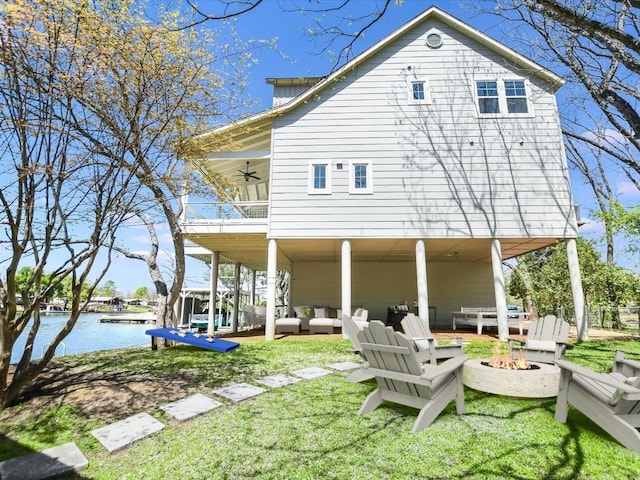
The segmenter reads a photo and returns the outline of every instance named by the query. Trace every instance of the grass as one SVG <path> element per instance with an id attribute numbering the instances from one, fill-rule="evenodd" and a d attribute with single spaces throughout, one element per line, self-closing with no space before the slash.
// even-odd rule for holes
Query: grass
<path id="1" fill-rule="evenodd" d="M 418 411 L 389 403 L 360 418 L 356 413 L 365 397 L 374 389 L 374 383 L 353 384 L 344 381 L 345 373 L 336 373 L 319 379 L 299 382 L 238 404 L 225 401 L 225 406 L 186 422 L 177 422 L 156 407 L 196 391 L 211 395 L 212 389 L 274 373 L 283 373 L 303 367 L 353 360 L 348 341 L 280 341 L 267 343 L 247 343 L 225 356 L 188 347 L 174 347 L 153 352 L 144 348 L 65 357 L 57 363 L 54 371 L 59 384 L 44 383 L 35 386 L 23 405 L 4 411 L 0 420 L 0 460 L 74 440 L 90 462 L 77 478 L 120 479 L 217 479 L 262 478 L 283 479 L 516 478 L 521 479 L 640 478 L 640 455 L 625 449 L 575 409 L 571 409 L 567 425 L 554 420 L 555 399 L 532 400 L 501 397 L 465 389 L 466 415 L 457 416 L 452 402 L 430 427 L 413 436 L 410 431 Z M 144 409 L 167 425 L 164 430 L 111 455 L 92 437 L 90 430 L 143 410 L 129 401 L 83 395 L 81 401 L 71 401 L 73 389 L 84 381 L 97 393 L 97 386 L 111 382 L 115 392 L 146 384 Z M 599 371 L 609 371 L 615 349 L 624 349 L 633 358 L 640 359 L 640 343 L 636 340 L 596 340 L 579 344 L 566 358 Z M 469 357 L 489 357 L 494 342 L 474 341 L 464 349 Z"/>

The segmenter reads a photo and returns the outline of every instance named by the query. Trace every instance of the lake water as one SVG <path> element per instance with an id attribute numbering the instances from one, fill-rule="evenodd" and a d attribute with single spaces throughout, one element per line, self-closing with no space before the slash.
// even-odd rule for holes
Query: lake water
<path id="1" fill-rule="evenodd" d="M 144 333 L 148 329 L 155 328 L 153 324 L 130 324 L 100 323 L 99 319 L 102 314 L 91 313 L 93 314 L 81 314 L 75 326 L 71 332 L 63 341 L 66 347 L 65 355 L 146 345 L 150 344 L 150 337 Z M 40 328 L 34 346 L 32 360 L 42 358 L 43 347 L 51 342 L 51 341 L 61 329 L 68 319 L 68 315 L 42 315 Z M 12 353 L 11 363 L 17 363 L 24 350 L 28 327 L 18 339 Z M 64 348 L 60 344 L 56 351 L 56 356 L 63 355 Z"/>

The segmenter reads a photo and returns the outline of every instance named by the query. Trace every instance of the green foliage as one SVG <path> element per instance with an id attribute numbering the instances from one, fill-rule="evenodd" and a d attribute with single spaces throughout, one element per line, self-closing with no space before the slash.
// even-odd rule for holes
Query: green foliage
<path id="1" fill-rule="evenodd" d="M 115 282 L 111 280 L 107 280 L 102 286 L 98 288 L 98 293 L 100 296 L 109 297 L 113 297 L 116 295 L 117 291 L 117 287 Z"/>
<path id="2" fill-rule="evenodd" d="M 133 294 L 133 298 L 139 299 L 143 299 L 147 298 L 149 291 L 148 293 L 148 289 L 145 285 L 141 287 L 137 288 Z"/>
<path id="3" fill-rule="evenodd" d="M 509 277 L 508 290 L 509 294 L 522 299 L 527 293 L 531 294 L 541 314 L 557 312 L 560 307 L 573 309 L 573 302 L 565 243 L 559 244 L 519 257 L 517 266 Z M 627 269 L 619 266 L 611 266 L 602 261 L 593 241 L 577 238 L 577 247 L 583 287 L 586 303 L 592 306 L 621 306 L 638 299 L 640 288 L 640 279 Z M 527 283 L 522 279 L 527 275 L 531 281 L 531 293 L 526 290 Z"/>

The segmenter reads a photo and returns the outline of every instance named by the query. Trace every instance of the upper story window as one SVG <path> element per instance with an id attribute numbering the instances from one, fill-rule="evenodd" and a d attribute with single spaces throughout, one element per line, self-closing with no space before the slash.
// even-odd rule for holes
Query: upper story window
<path id="1" fill-rule="evenodd" d="M 372 164 L 369 160 L 364 162 L 352 162 L 350 170 L 349 193 L 354 194 L 368 194 L 373 193 Z"/>
<path id="2" fill-rule="evenodd" d="M 508 113 L 528 113 L 526 91 L 524 80 L 505 80 L 504 84 L 505 86 L 505 93 L 507 104 Z"/>
<path id="3" fill-rule="evenodd" d="M 421 80 L 417 80 L 415 81 L 411 81 L 410 84 L 409 99 L 411 103 L 430 103 L 429 89 L 427 81 Z"/>
<path id="4" fill-rule="evenodd" d="M 313 194 L 331 194 L 331 172 L 329 163 L 321 163 L 309 162 L 309 178 L 308 193 Z"/>
<path id="5" fill-rule="evenodd" d="M 507 80 L 483 80 L 475 82 L 478 111 L 480 115 L 494 116 L 501 114 L 512 116 L 528 116 L 530 113 L 530 107 L 527 96 L 527 86 L 525 80 L 519 79 Z"/>
<path id="6" fill-rule="evenodd" d="M 497 81 L 478 81 L 476 83 L 478 102 L 479 112 L 482 114 L 493 114 L 500 113 Z"/>

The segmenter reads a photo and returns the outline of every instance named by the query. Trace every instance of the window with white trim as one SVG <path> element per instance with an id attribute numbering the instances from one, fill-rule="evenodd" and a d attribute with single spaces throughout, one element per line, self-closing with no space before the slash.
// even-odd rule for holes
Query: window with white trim
<path id="1" fill-rule="evenodd" d="M 505 80 L 504 82 L 507 107 L 508 113 L 515 114 L 524 114 L 528 113 L 526 89 L 524 80 Z"/>
<path id="2" fill-rule="evenodd" d="M 479 116 L 531 116 L 531 108 L 527 94 L 528 87 L 525 80 L 521 79 L 507 79 L 503 80 L 494 79 L 490 80 L 479 80 L 475 82 L 475 92 Z"/>
<path id="3" fill-rule="evenodd" d="M 409 101 L 412 103 L 430 103 L 430 96 L 428 83 L 424 80 L 416 80 L 410 82 L 409 89 Z"/>
<path id="4" fill-rule="evenodd" d="M 372 162 L 368 161 L 364 161 L 362 162 L 353 162 L 350 164 L 349 193 L 354 194 L 368 194 L 373 193 Z"/>
<path id="5" fill-rule="evenodd" d="M 498 89 L 498 85 L 497 81 L 477 81 L 476 84 L 479 112 L 481 114 L 495 114 L 500 113 Z"/>
<path id="6" fill-rule="evenodd" d="M 310 162 L 308 172 L 309 181 L 308 188 L 308 194 L 331 194 L 331 172 L 330 163 Z"/>

